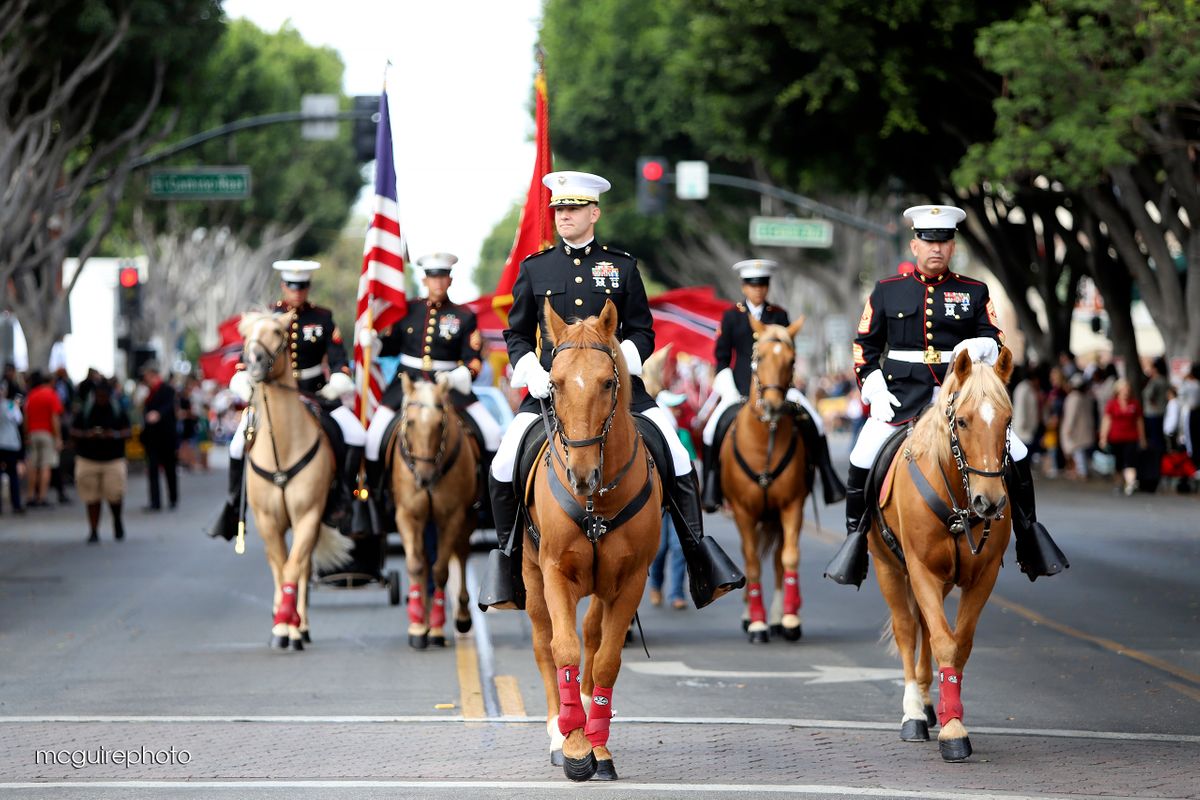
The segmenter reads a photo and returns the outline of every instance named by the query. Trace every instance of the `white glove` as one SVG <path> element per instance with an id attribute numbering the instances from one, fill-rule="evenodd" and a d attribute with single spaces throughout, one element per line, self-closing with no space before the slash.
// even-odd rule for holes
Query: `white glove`
<path id="1" fill-rule="evenodd" d="M 863 401 L 869 404 L 871 417 L 885 423 L 890 422 L 894 417 L 895 413 L 893 406 L 898 407 L 902 404 L 888 389 L 884 376 L 880 370 L 875 370 L 863 381 L 860 393 Z"/>
<path id="2" fill-rule="evenodd" d="M 993 339 L 985 337 L 981 337 L 963 340 L 954 347 L 951 363 L 955 360 L 960 352 L 965 349 L 970 353 L 972 361 L 980 361 L 989 366 L 993 366 L 997 361 L 999 353 L 997 342 Z"/>
<path id="3" fill-rule="evenodd" d="M 446 373 L 448 382 L 451 389 L 463 394 L 468 394 L 471 390 L 472 377 L 469 368 L 464 365 L 461 365 Z"/>
<path id="4" fill-rule="evenodd" d="M 718 372 L 714 378 L 712 388 L 723 400 L 735 402 L 740 398 L 740 393 L 737 388 L 731 368 L 728 367 Z"/>
<path id="5" fill-rule="evenodd" d="M 380 338 L 375 330 L 365 327 L 357 333 L 357 343 L 364 349 L 369 349 L 375 354 L 380 348 L 381 342 Z"/>
<path id="6" fill-rule="evenodd" d="M 549 396 L 549 374 L 541 365 L 535 352 L 529 352 L 518 361 L 514 368 L 510 385 L 515 388 L 527 387 L 530 395 L 536 398 L 543 399 Z"/>
<path id="7" fill-rule="evenodd" d="M 343 395 L 354 391 L 355 387 L 353 381 L 349 376 L 342 372 L 333 372 L 330 377 L 327 383 L 319 390 L 318 394 L 324 398 L 331 401 L 339 400 Z"/>
<path id="8" fill-rule="evenodd" d="M 248 403 L 252 395 L 253 383 L 248 373 L 244 370 L 240 370 L 233 375 L 230 381 L 229 386 L 230 391 L 241 400 Z"/>
<path id="9" fill-rule="evenodd" d="M 642 373 L 642 360 L 635 344 L 629 340 L 624 340 L 620 342 L 620 349 L 625 359 L 628 372 L 631 376 L 640 376 Z"/>

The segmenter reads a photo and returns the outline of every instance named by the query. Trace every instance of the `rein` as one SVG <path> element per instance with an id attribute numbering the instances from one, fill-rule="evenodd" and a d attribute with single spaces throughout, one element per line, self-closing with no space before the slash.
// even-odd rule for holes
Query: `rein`
<path id="1" fill-rule="evenodd" d="M 770 484 L 786 469 L 794 455 L 800 434 L 798 425 L 793 421 L 792 435 L 782 459 L 775 469 L 771 471 L 770 466 L 775 444 L 778 423 L 778 419 L 769 419 L 765 412 L 756 418 L 768 427 L 768 436 L 765 466 L 763 472 L 754 472 L 737 446 L 737 422 L 736 417 L 728 434 L 732 438 L 734 455 L 737 463 L 746 474 L 760 486 L 763 492 L 763 502 L 765 507 L 767 501 Z M 793 350 L 792 364 L 794 369 L 794 344 L 788 340 L 776 338 L 769 338 L 756 341 L 752 350 L 751 368 L 753 381 L 758 387 L 758 397 L 755 401 L 755 405 L 761 408 L 763 393 L 769 389 L 776 389 L 786 394 L 788 387 L 777 384 L 764 384 L 759 377 L 758 368 L 758 348 L 760 344 L 776 343 L 786 345 Z"/>

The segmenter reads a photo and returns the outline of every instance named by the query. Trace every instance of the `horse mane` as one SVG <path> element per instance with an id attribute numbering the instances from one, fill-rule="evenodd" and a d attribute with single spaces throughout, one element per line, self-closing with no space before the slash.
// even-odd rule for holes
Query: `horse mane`
<path id="1" fill-rule="evenodd" d="M 947 463 L 951 460 L 950 443 L 945 414 L 945 401 L 957 391 L 958 395 L 954 402 L 955 409 L 971 404 L 977 405 L 986 400 L 991 402 L 999 409 L 1011 409 L 1011 401 L 1003 382 L 992 367 L 975 361 L 966 381 L 960 383 L 952 364 L 938 396 L 938 402 L 925 409 L 919 417 L 910 440 L 909 448 L 915 458 L 930 454 L 940 463 Z"/>
<path id="2" fill-rule="evenodd" d="M 632 391 L 630 378 L 627 365 L 615 335 L 605 338 L 598 330 L 599 318 L 589 318 L 570 322 L 566 327 L 560 340 L 555 342 L 555 347 L 566 343 L 577 344 L 600 344 L 610 348 L 615 353 L 618 375 L 618 407 L 629 410 L 631 403 Z"/>

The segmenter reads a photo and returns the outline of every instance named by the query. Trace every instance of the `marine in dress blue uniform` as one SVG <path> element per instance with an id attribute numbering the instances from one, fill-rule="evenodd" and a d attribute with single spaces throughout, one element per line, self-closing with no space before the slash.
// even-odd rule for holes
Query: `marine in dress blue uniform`
<path id="1" fill-rule="evenodd" d="M 913 421 L 933 400 L 958 349 L 969 349 L 973 358 L 994 365 L 1003 338 L 986 284 L 949 271 L 957 224 L 965 218 L 965 212 L 953 206 L 925 205 L 907 209 L 904 215 L 914 229 L 910 246 L 918 266 L 912 273 L 881 279 L 875 286 L 860 317 L 852 352 L 862 400 L 870 405 L 870 417 L 864 425 L 850 457 L 846 505 L 848 539 L 825 572 L 839 583 L 860 583 L 866 573 L 865 488 L 868 472 L 881 446 L 896 428 Z M 1065 558 L 1036 518 L 1033 485 L 1025 447 L 1017 437 L 1010 437 L 1012 472 L 1007 481 L 1014 510 L 1013 523 L 1019 565 L 1030 578 L 1055 574 L 1068 566 Z"/>

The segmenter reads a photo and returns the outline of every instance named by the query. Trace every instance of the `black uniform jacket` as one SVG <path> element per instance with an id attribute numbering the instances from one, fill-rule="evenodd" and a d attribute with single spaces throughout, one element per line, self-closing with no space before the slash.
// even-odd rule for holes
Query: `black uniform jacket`
<path id="1" fill-rule="evenodd" d="M 618 312 L 617 340 L 632 340 L 643 362 L 654 352 L 653 318 L 635 258 L 620 250 L 594 242 L 579 249 L 560 242 L 558 246 L 527 257 L 522 263 L 513 288 L 513 303 L 509 315 L 509 327 L 504 331 L 510 362 L 514 366 L 526 353 L 539 352 L 540 364 L 549 372 L 552 356 L 551 347 L 539 348 L 538 333 L 540 329 L 543 341 L 549 341 L 544 316 L 544 302 L 548 297 L 556 313 L 566 321 L 600 315 L 606 300 L 612 299 Z M 632 410 L 643 411 L 656 406 L 639 377 L 632 377 Z M 528 396 L 521 407 L 521 411 L 540 412 L 540 406 L 536 398 Z"/>
<path id="2" fill-rule="evenodd" d="M 349 374 L 348 362 L 341 334 L 336 325 L 330 310 L 306 302 L 296 308 L 290 328 L 288 355 L 293 375 L 297 380 L 299 389 L 308 394 L 314 394 L 326 384 L 324 370 L 318 371 L 327 357 L 330 371 L 341 371 Z M 276 314 L 286 314 L 291 310 L 283 301 L 279 301 L 271 309 Z"/>
<path id="3" fill-rule="evenodd" d="M 750 396 L 752 352 L 756 336 L 751 327 L 748 306 L 742 301 L 724 312 L 718 331 L 715 347 L 716 371 L 720 371 L 731 366 L 736 386 L 743 398 Z M 765 324 L 788 325 L 790 321 L 786 309 L 767 303 L 763 309 L 760 321 Z"/>
<path id="4" fill-rule="evenodd" d="M 853 348 L 856 376 L 859 384 L 877 369 L 882 369 L 889 389 L 901 403 L 892 422 L 900 424 L 918 416 L 932 398 L 933 388 L 941 384 L 949 365 L 945 363 L 914 363 L 887 358 L 885 351 L 933 351 L 931 355 L 947 353 L 964 339 L 983 337 L 1003 341 L 986 284 L 948 271 L 937 277 L 929 277 L 918 271 L 911 274 L 886 278 L 878 281 L 868 300 L 860 319 Z"/>
<path id="5" fill-rule="evenodd" d="M 482 335 L 478 330 L 476 316 L 470 308 L 447 301 L 433 303 L 424 297 L 408 300 L 405 316 L 382 335 L 379 356 L 400 355 L 409 364 L 400 363 L 393 379 L 382 397 L 383 404 L 395 410 L 403 403 L 400 374 L 407 373 L 412 380 L 435 381 L 437 372 L 447 372 L 461 365 L 467 366 L 473 378 L 478 375 L 482 365 L 481 359 Z M 451 390 L 451 397 L 456 406 L 462 408 L 478 400 L 473 392 L 464 394 Z M 419 366 L 410 362 L 415 359 L 421 362 Z"/>

